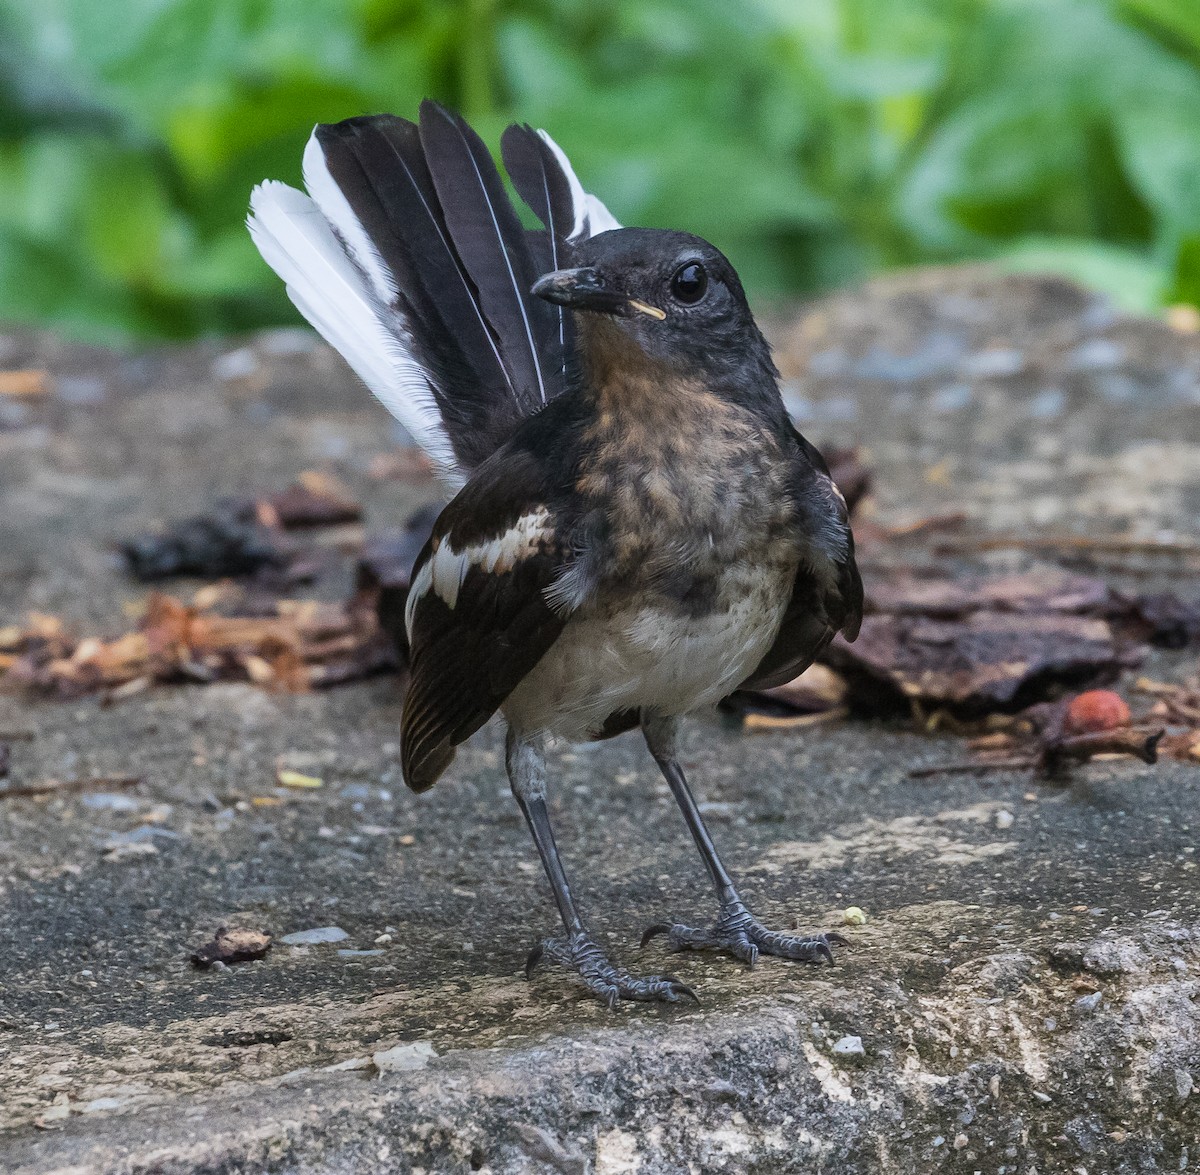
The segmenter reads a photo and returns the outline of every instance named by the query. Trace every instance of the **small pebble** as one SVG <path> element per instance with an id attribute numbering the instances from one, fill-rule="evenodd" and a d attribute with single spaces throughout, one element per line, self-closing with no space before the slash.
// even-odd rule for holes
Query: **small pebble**
<path id="1" fill-rule="evenodd" d="M 998 829 L 1005 830 L 1011 828 L 1015 821 L 1014 814 L 1007 810 L 1001 810 L 996 812 L 995 817 L 995 824 Z"/>
<path id="2" fill-rule="evenodd" d="M 835 1055 L 847 1057 L 861 1057 L 865 1055 L 865 1051 L 861 1037 L 854 1035 L 849 1035 L 839 1039 L 832 1047 L 832 1051 Z"/>
<path id="3" fill-rule="evenodd" d="M 374 939 L 374 944 L 382 946 L 392 943 L 393 939 L 391 933 L 383 932 Z"/>
<path id="4" fill-rule="evenodd" d="M 95 811 L 108 811 L 120 813 L 128 813 L 137 811 L 139 806 L 138 800 L 125 794 L 100 792 L 85 794 L 79 798 L 83 807 Z"/>
<path id="5" fill-rule="evenodd" d="M 852 906 L 845 909 L 842 916 L 843 922 L 846 925 L 860 926 L 867 923 L 868 917 L 860 907 Z"/>
<path id="6" fill-rule="evenodd" d="M 1075 1002 L 1076 1007 L 1086 1011 L 1094 1011 L 1099 1005 L 1103 997 L 1102 991 L 1098 991 L 1079 997 Z"/>
<path id="7" fill-rule="evenodd" d="M 279 941 L 284 944 L 293 946 L 302 945 L 314 945 L 332 943 L 343 941 L 349 937 L 348 933 L 338 926 L 327 926 L 296 932 L 283 936 Z"/>

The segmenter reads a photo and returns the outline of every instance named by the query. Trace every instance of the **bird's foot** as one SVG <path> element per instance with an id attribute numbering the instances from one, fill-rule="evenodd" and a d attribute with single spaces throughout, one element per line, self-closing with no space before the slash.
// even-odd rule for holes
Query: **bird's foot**
<path id="1" fill-rule="evenodd" d="M 600 948 L 586 934 L 580 933 L 565 939 L 546 939 L 535 947 L 529 956 L 526 965 L 527 978 L 541 960 L 553 962 L 576 972 L 590 992 L 602 1000 L 612 1009 L 619 999 L 676 1002 L 684 995 L 698 1002 L 693 990 L 671 976 L 635 976 L 611 963 Z"/>
<path id="2" fill-rule="evenodd" d="M 679 924 L 662 923 L 653 925 L 644 932 L 641 943 L 643 947 L 653 936 L 665 934 L 672 950 L 725 950 L 752 967 L 761 953 L 803 962 L 833 962 L 832 945 L 849 946 L 848 940 L 833 932 L 800 936 L 789 935 L 767 929 L 738 900 L 723 904 L 716 922 L 711 928 L 696 929 Z"/>

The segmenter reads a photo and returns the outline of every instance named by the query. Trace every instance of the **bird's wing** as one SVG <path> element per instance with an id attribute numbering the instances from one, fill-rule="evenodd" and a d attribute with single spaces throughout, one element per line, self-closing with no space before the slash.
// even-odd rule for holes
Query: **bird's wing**
<path id="1" fill-rule="evenodd" d="M 547 485 L 544 463 L 536 462 L 528 450 L 507 446 L 482 465 L 462 492 L 445 508 L 415 566 L 405 618 L 410 647 L 410 678 L 402 718 L 402 769 L 407 785 L 416 792 L 430 788 L 452 760 L 455 747 L 482 726 L 544 655 L 562 631 L 570 612 L 547 601 L 547 593 L 571 558 L 569 510 Z"/>
<path id="2" fill-rule="evenodd" d="M 853 539 L 845 500 L 830 476 L 827 466 L 819 451 L 793 429 L 793 494 L 797 505 L 796 526 L 804 547 L 789 604 L 775 641 L 753 673 L 739 687 L 745 689 L 763 689 L 781 685 L 802 673 L 840 631 L 851 641 L 857 636 L 862 617 L 863 589 L 855 559 Z"/>

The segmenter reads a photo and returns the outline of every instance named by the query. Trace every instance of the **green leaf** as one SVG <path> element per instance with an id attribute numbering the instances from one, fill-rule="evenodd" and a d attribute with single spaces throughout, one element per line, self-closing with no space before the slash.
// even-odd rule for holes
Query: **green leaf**
<path id="1" fill-rule="evenodd" d="M 1162 304 L 1168 280 L 1165 268 L 1144 254 L 1103 245 L 1095 242 L 1047 239 L 1026 239 L 1006 248 L 994 258 L 1002 268 L 1010 272 L 1049 273 L 1065 276 L 1105 294 L 1121 309 L 1133 313 L 1150 313 Z"/>

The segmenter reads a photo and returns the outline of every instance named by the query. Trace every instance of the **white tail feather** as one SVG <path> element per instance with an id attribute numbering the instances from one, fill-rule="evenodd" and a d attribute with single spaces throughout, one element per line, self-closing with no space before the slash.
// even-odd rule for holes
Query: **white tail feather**
<path id="1" fill-rule="evenodd" d="M 375 254 L 376 274 L 372 274 L 369 266 L 355 267 L 362 254 L 354 248 L 354 262 L 347 254 L 350 240 L 369 243 L 364 230 L 341 197 L 347 218 L 333 226 L 312 198 L 278 181 L 266 181 L 253 189 L 248 227 L 261 255 L 285 283 L 289 297 L 304 317 L 338 351 L 381 402 L 437 465 L 444 480 L 455 490 L 464 483 L 426 374 L 413 356 L 399 317 L 378 299 L 373 288 L 386 272 Z M 396 325 L 385 325 L 384 315 Z"/>
<path id="2" fill-rule="evenodd" d="M 552 151 L 569 184 L 575 217 L 568 239 L 573 241 L 593 237 L 604 231 L 620 228 L 620 224 L 599 199 L 584 190 L 566 155 L 545 130 L 539 129 L 537 133 Z"/>
<path id="3" fill-rule="evenodd" d="M 284 282 L 290 299 L 303 316 L 343 358 L 435 463 L 444 482 L 457 491 L 465 482 L 440 414 L 429 377 L 414 356 L 406 324 L 394 305 L 397 291 L 392 275 L 329 171 L 314 132 L 304 152 L 303 173 L 308 195 L 280 182 L 267 180 L 253 189 L 247 223 L 252 237 L 263 258 Z M 575 220 L 567 239 L 583 239 L 620 226 L 601 201 L 584 190 L 564 153 L 545 131 L 537 131 L 553 152 L 569 184 Z"/>

